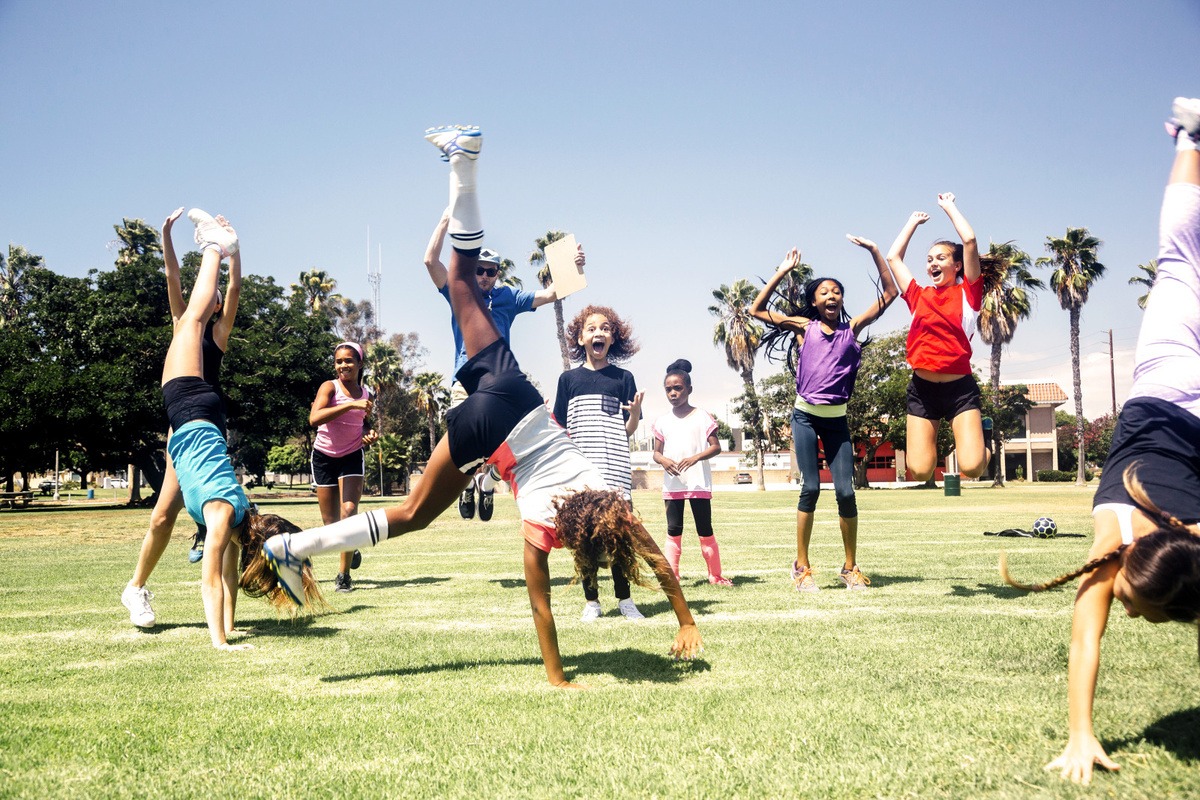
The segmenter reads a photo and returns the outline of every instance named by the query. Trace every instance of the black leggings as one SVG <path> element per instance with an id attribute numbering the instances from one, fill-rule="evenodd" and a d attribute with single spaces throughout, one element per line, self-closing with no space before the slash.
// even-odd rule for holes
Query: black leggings
<path id="1" fill-rule="evenodd" d="M 713 536 L 711 504 L 711 498 L 691 498 L 689 500 L 698 535 L 702 537 Z M 682 536 L 684 524 L 684 499 L 665 499 L 667 526 L 667 532 L 669 536 Z"/>

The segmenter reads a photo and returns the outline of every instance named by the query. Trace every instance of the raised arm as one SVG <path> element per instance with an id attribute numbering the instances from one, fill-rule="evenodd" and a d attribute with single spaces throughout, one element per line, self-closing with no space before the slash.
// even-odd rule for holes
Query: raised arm
<path id="1" fill-rule="evenodd" d="M 448 271 L 446 266 L 441 262 L 440 258 L 450 219 L 450 211 L 448 207 L 443 213 L 430 238 L 425 255 L 424 262 L 430 277 L 439 292 L 447 283 L 448 279 Z"/>
<path id="2" fill-rule="evenodd" d="M 899 291 L 894 277 L 876 244 L 871 240 L 847 234 L 847 238 L 850 242 L 870 252 L 880 278 L 881 295 L 863 312 L 852 319 L 851 324 L 853 332 L 856 336 L 867 326 L 877 320 L 898 295 Z"/>
<path id="3" fill-rule="evenodd" d="M 889 250 L 886 261 L 894 276 L 899 292 L 903 294 L 913 279 L 913 275 L 903 261 L 908 246 L 918 226 L 928 221 L 929 215 L 924 212 L 913 212 L 907 221 Z"/>
<path id="4" fill-rule="evenodd" d="M 768 309 L 768 303 L 772 294 L 788 273 L 801 263 L 801 252 L 796 248 L 792 248 L 784 257 L 775 273 L 758 294 L 750 306 L 750 313 L 755 319 L 773 326 L 790 330 L 802 338 L 810 319 L 803 317 L 783 315 Z"/>
<path id="5" fill-rule="evenodd" d="M 162 232 L 162 240 L 168 296 L 173 324 L 178 322 L 187 307 L 183 298 L 180 275 L 180 266 L 173 247 L 172 232 L 173 223 L 180 217 L 185 208 L 181 207 L 170 214 L 164 222 Z"/>
<path id="6" fill-rule="evenodd" d="M 221 313 L 214 327 L 213 335 L 215 342 L 225 352 L 234 325 L 240 297 L 240 289 L 242 281 L 241 264 L 240 260 L 242 251 L 241 246 L 230 258 L 229 279 L 227 284 Z M 232 228 L 222 215 L 215 218 L 225 227 L 232 231 Z"/>
<path id="7" fill-rule="evenodd" d="M 954 193 L 947 193 L 938 194 L 938 203 L 950 219 L 963 246 L 964 279 L 968 282 L 973 283 L 977 281 L 981 274 L 981 267 L 978 246 L 974 230 L 956 206 Z"/>

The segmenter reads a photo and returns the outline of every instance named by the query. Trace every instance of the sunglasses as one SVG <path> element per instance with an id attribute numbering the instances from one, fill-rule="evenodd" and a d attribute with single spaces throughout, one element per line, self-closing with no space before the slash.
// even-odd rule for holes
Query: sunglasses
<path id="1" fill-rule="evenodd" d="M 498 269 L 494 267 L 491 268 L 477 267 L 476 272 L 476 276 L 482 276 L 486 274 L 489 277 L 493 277 L 497 275 Z"/>

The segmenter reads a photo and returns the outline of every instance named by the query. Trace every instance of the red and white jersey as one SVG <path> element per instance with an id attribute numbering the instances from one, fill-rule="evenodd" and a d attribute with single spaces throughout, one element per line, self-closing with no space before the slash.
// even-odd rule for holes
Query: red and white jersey
<path id="1" fill-rule="evenodd" d="M 913 316 L 906 344 L 907 360 L 911 367 L 945 374 L 968 375 L 972 373 L 970 359 L 972 352 L 971 341 L 975 333 L 978 316 L 982 301 L 982 277 L 973 283 L 964 282 L 943 288 L 919 286 L 914 279 L 902 295 Z"/>
<path id="2" fill-rule="evenodd" d="M 511 485 L 522 520 L 545 529 L 554 530 L 556 515 L 554 504 L 556 500 L 586 488 L 607 491 L 609 487 L 599 472 L 570 438 L 563 427 L 556 422 L 544 403 L 531 410 L 516 426 L 487 462 L 497 467 L 503 479 Z"/>

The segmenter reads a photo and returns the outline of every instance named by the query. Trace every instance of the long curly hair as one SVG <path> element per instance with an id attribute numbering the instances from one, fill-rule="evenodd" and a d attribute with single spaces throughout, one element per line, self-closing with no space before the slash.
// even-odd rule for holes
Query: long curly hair
<path id="1" fill-rule="evenodd" d="M 1124 544 L 1072 571 L 1040 584 L 1021 584 L 1009 575 L 1005 558 L 1001 556 L 1001 574 L 1010 586 L 1027 591 L 1044 591 L 1059 586 L 1115 560 L 1118 564 L 1131 588 L 1149 605 L 1161 610 L 1170 620 L 1191 624 L 1200 623 L 1200 537 L 1179 519 L 1160 509 L 1149 497 L 1136 475 L 1136 461 L 1124 471 L 1123 480 L 1127 492 L 1136 505 L 1158 524 L 1156 531 L 1136 539 L 1136 546 Z"/>
<path id="2" fill-rule="evenodd" d="M 575 579 L 594 587 L 598 567 L 610 565 L 630 582 L 649 589 L 658 589 L 658 584 L 641 569 L 644 563 L 652 571 L 669 569 L 666 561 L 647 534 L 629 502 L 618 492 L 586 489 L 556 500 L 556 532 L 563 545 L 572 551 L 575 568 Z"/>
<path id="3" fill-rule="evenodd" d="M 631 325 L 626 322 L 610 307 L 598 305 L 588 305 L 580 311 L 568 325 L 566 335 L 568 342 L 568 356 L 572 362 L 582 362 L 586 360 L 586 347 L 579 344 L 579 339 L 588 317 L 594 314 L 604 315 L 611 326 L 613 340 L 607 355 L 608 360 L 612 363 L 621 363 L 629 359 L 640 350 L 640 345 L 633 336 Z"/>
<path id="4" fill-rule="evenodd" d="M 263 543 L 272 536 L 284 533 L 299 533 L 301 529 L 286 519 L 274 514 L 261 514 L 251 511 L 243 528 L 242 541 L 242 573 L 238 583 L 244 593 L 251 597 L 264 597 L 278 611 L 294 615 L 299 611 L 279 583 L 278 579 L 262 554 Z M 319 589 L 310 564 L 305 564 L 302 571 L 305 604 L 304 608 L 311 610 L 325 610 L 329 608 Z"/>

